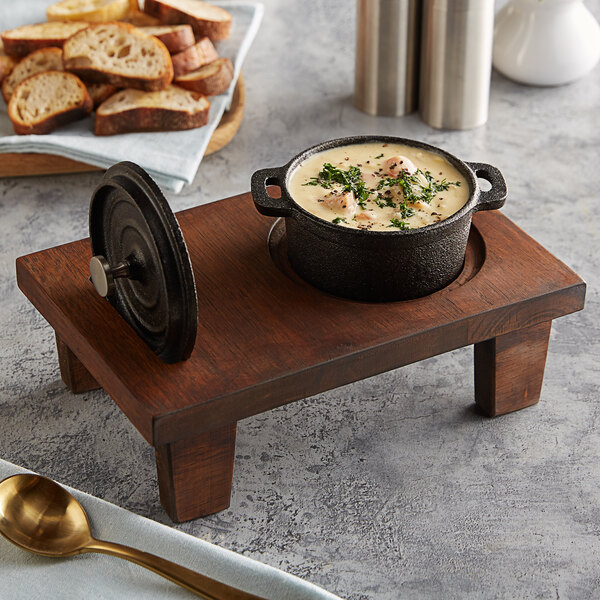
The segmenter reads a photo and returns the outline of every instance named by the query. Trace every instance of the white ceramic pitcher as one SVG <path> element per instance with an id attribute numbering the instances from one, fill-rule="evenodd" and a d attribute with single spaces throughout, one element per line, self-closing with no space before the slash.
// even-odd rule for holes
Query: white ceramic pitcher
<path id="1" fill-rule="evenodd" d="M 560 85 L 575 81 L 592 70 L 600 58 L 600 25 L 581 0 L 510 0 L 496 15 L 494 36 L 493 65 L 502 75 L 521 83 L 545 86 Z"/>

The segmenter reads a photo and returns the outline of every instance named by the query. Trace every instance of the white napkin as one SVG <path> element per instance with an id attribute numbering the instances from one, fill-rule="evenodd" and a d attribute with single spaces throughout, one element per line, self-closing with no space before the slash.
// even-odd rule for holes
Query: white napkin
<path id="1" fill-rule="evenodd" d="M 264 9 L 260 3 L 230 1 L 212 2 L 227 9 L 233 16 L 233 24 L 230 39 L 215 43 L 219 54 L 232 60 L 235 69 L 234 80 L 227 93 L 212 98 L 208 125 L 201 128 L 186 131 L 137 133 L 97 137 L 93 135 L 93 118 L 89 117 L 60 129 L 48 135 L 16 135 L 6 113 L 6 104 L 0 98 L 0 162 L 2 153 L 23 153 L 30 152 L 55 154 L 93 165 L 106 168 L 121 160 L 130 160 L 145 168 L 160 186 L 179 193 L 185 183 L 192 183 L 211 137 L 226 109 L 230 104 L 241 67 L 261 22 Z M 24 2 L 0 0 L 0 31 L 31 23 L 45 21 L 45 9 L 54 0 L 28 0 Z"/>
<path id="2" fill-rule="evenodd" d="M 84 506 L 90 520 L 94 537 L 124 544 L 158 555 L 230 585 L 269 600 L 341 600 L 335 596 L 314 585 L 284 572 L 132 513 L 107 502 L 79 491 L 68 488 Z M 13 600 L 58 599 L 63 600 L 89 598 L 96 600 L 113 600 L 117 598 L 148 600 L 171 598 L 191 599 L 197 596 L 143 568 L 121 559 L 99 554 L 87 554 L 65 559 L 48 558 L 31 554 L 18 548 L 0 536 L 0 598 Z M 20 472 L 28 471 L 0 459 L 0 480 Z"/>

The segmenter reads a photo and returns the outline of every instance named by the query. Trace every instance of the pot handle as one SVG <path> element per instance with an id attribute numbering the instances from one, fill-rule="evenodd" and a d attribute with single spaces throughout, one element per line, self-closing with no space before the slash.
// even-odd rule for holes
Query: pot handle
<path id="1" fill-rule="evenodd" d="M 256 209 L 263 215 L 277 217 L 285 217 L 290 215 L 293 209 L 291 201 L 284 192 L 282 184 L 285 178 L 285 167 L 276 167 L 274 168 L 261 169 L 253 174 L 251 180 L 251 192 Z M 282 192 L 280 198 L 272 198 L 268 193 L 266 188 L 270 185 L 279 186 Z"/>
<path id="2" fill-rule="evenodd" d="M 471 162 L 467 163 L 474 173 L 476 177 L 486 180 L 491 184 L 491 188 L 487 191 L 481 191 L 474 211 L 499 209 L 504 205 L 507 194 L 507 187 L 503 175 L 496 167 L 483 163 L 475 163 Z"/>

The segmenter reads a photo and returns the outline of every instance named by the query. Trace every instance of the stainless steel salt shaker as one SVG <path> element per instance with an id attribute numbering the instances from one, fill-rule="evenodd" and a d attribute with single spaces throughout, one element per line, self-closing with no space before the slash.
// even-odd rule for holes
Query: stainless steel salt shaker
<path id="1" fill-rule="evenodd" d="M 424 121 L 433 127 L 448 129 L 471 129 L 487 122 L 492 59 L 494 11 L 494 0 L 423 0 L 419 110 Z"/>
<path id="2" fill-rule="evenodd" d="M 354 103 L 357 108 L 372 115 L 399 116 L 412 112 L 417 108 L 419 57 L 421 0 L 357 0 L 357 22 L 355 88 Z"/>

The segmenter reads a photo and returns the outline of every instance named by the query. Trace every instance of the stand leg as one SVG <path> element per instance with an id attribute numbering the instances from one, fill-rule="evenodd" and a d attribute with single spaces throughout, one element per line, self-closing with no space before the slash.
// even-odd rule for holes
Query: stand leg
<path id="1" fill-rule="evenodd" d="M 56 334 L 56 341 L 59 365 L 62 380 L 72 393 L 80 393 L 100 388 L 101 387 L 87 370 L 84 366 L 63 341 Z"/>
<path id="2" fill-rule="evenodd" d="M 181 522 L 216 513 L 229 507 L 232 483 L 237 422 L 224 427 L 190 438 L 155 447 L 161 504 L 174 522 Z"/>
<path id="3" fill-rule="evenodd" d="M 490 340 L 475 344 L 474 352 L 475 364 L 475 402 L 485 414 L 491 417 L 501 415 L 533 405 L 539 401 L 543 378 L 551 325 L 551 320 L 544 323 L 499 336 Z"/>

